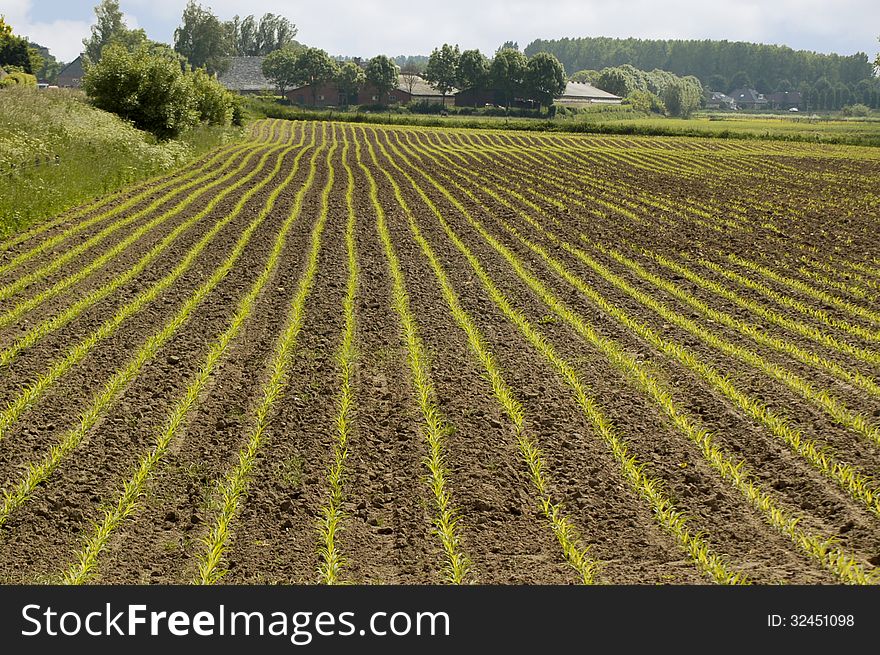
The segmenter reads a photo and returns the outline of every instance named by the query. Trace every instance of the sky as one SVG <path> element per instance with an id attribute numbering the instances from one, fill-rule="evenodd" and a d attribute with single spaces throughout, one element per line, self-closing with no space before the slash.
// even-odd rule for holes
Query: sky
<path id="1" fill-rule="evenodd" d="M 446 42 L 459 44 L 462 49 L 478 48 L 490 56 L 505 40 L 517 41 L 522 49 L 532 40 L 587 36 L 701 39 L 707 38 L 782 44 L 798 49 L 847 54 L 863 51 L 873 60 L 880 48 L 880 0 L 626 0 L 620 3 L 609 0 L 453 0 L 327 0 L 296 2 L 280 0 L 216 0 L 200 2 L 225 21 L 237 14 L 260 16 L 267 11 L 285 16 L 300 29 L 296 40 L 338 55 L 369 57 L 377 54 L 398 55 L 430 54 L 431 49 Z M 98 0 L 0 0 L 0 12 L 17 33 L 47 47 L 59 60 L 70 61 L 79 54 L 94 18 L 93 9 Z M 120 0 L 129 28 L 142 27 L 150 39 L 171 43 L 174 29 L 178 26 L 186 0 Z"/>

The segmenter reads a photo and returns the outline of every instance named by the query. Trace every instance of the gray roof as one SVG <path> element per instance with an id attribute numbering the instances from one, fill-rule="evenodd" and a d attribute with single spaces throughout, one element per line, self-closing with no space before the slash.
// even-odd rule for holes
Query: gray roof
<path id="1" fill-rule="evenodd" d="M 59 77 L 63 77 L 82 78 L 84 74 L 82 59 L 82 56 L 79 56 L 64 67 L 59 73 Z"/>
<path id="2" fill-rule="evenodd" d="M 754 89 L 744 88 L 739 88 L 731 92 L 731 95 L 735 101 L 747 103 L 766 103 L 767 101 L 764 95 Z"/>
<path id="3" fill-rule="evenodd" d="M 265 57 L 257 56 L 244 56 L 242 57 L 230 57 L 228 69 L 219 77 L 220 83 L 230 90 L 239 92 L 248 91 L 260 91 L 272 89 L 273 85 L 262 73 L 262 63 Z"/>
<path id="4" fill-rule="evenodd" d="M 565 91 L 561 97 L 564 99 L 582 99 L 620 100 L 619 97 L 586 83 L 567 82 Z"/>
<path id="5" fill-rule="evenodd" d="M 421 96 L 438 97 L 442 95 L 441 92 L 431 85 L 421 77 L 415 75 L 412 91 L 412 96 Z M 408 84 L 405 84 L 403 76 L 400 75 L 397 88 L 402 91 L 409 92 Z M 447 92 L 447 97 L 456 94 L 459 90 L 454 88 Z"/>

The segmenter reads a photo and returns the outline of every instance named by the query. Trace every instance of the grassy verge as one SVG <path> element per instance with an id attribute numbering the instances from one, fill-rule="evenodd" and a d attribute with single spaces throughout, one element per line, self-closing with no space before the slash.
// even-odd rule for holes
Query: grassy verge
<path id="1" fill-rule="evenodd" d="M 341 111 L 334 108 L 314 109 L 283 105 L 265 100 L 248 99 L 248 111 L 252 116 L 296 120 L 330 120 L 356 123 L 536 131 L 651 136 L 682 136 L 703 138 L 748 139 L 821 143 L 880 147 L 880 122 L 868 119 L 864 120 L 739 114 L 724 115 L 700 114 L 688 119 L 668 118 L 631 111 L 585 111 L 572 116 L 558 116 L 554 119 L 538 118 L 450 115 L 445 116 L 388 112 L 373 112 Z"/>
<path id="2" fill-rule="evenodd" d="M 161 142 L 112 115 L 89 106 L 82 93 L 62 90 L 42 91 L 23 88 L 13 88 L 0 91 L 0 237 L 16 232 L 74 206 L 132 183 L 180 166 L 213 148 L 241 137 L 241 128 L 198 127 L 176 140 Z"/>

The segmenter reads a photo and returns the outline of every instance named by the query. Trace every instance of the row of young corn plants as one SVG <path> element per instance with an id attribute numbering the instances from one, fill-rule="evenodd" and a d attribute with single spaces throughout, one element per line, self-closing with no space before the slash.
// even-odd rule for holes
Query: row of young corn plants
<path id="1" fill-rule="evenodd" d="M 446 438 L 450 429 L 437 404 L 436 393 L 431 375 L 428 353 L 419 333 L 418 325 L 410 309 L 410 303 L 400 262 L 394 250 L 387 224 L 383 207 L 379 199 L 378 184 L 368 166 L 364 163 L 359 139 L 355 137 L 356 161 L 368 181 L 371 203 L 376 214 L 376 228 L 384 249 L 392 284 L 391 303 L 400 320 L 402 340 L 406 348 L 408 364 L 418 406 L 423 420 L 420 429 L 428 447 L 428 455 L 423 459 L 429 474 L 427 482 L 435 505 L 434 527 L 441 543 L 445 559 L 442 568 L 443 577 L 450 583 L 459 584 L 465 582 L 472 566 L 471 561 L 461 549 L 457 513 L 451 490 L 447 487 L 451 476 L 446 463 Z"/>
<path id="2" fill-rule="evenodd" d="M 709 465 L 763 515 L 766 521 L 790 539 L 805 554 L 814 559 L 846 583 L 870 583 L 874 578 L 857 559 L 837 546 L 834 539 L 814 534 L 800 527 L 801 518 L 780 507 L 770 494 L 761 488 L 755 475 L 749 470 L 744 460 L 733 457 L 716 445 L 708 432 L 673 400 L 672 396 L 648 369 L 613 340 L 602 336 L 583 317 L 557 298 L 541 280 L 527 270 L 524 264 L 512 251 L 497 240 L 447 188 L 426 176 L 429 182 L 452 203 L 487 243 L 510 264 L 517 276 L 560 318 L 570 325 L 579 335 L 606 355 L 615 368 L 629 377 L 645 395 L 654 400 L 677 428 L 698 447 Z M 490 215 L 494 213 L 472 193 L 449 178 L 449 183 L 463 192 Z M 600 308 L 609 313 L 620 313 L 618 309 L 606 301 Z M 592 289 L 584 283 L 582 292 Z M 630 328 L 638 328 L 637 322 L 633 321 Z M 596 293 L 595 300 L 605 300 Z"/>
<path id="3" fill-rule="evenodd" d="M 733 253 L 726 253 L 726 259 L 742 267 L 776 283 L 802 293 L 826 304 L 835 306 L 844 312 L 880 326 L 880 312 L 855 304 L 798 280 L 781 274 L 768 267 Z M 725 256 L 723 252 L 718 255 Z"/>
<path id="4" fill-rule="evenodd" d="M 763 283 L 704 257 L 698 257 L 694 261 L 701 266 L 743 287 L 756 292 L 770 301 L 781 307 L 794 310 L 830 328 L 837 329 L 852 337 L 856 337 L 868 342 L 880 342 L 880 329 L 870 329 L 834 316 L 824 309 L 802 302 L 788 294 L 780 292 Z"/>
<path id="5" fill-rule="evenodd" d="M 581 156 L 567 151 L 543 152 L 544 167 L 550 165 L 558 170 L 560 160 L 564 164 L 561 169 L 575 178 L 573 183 L 560 174 L 561 182 L 571 188 L 578 188 L 584 185 L 591 185 L 593 195 L 602 194 L 611 199 L 618 205 L 623 205 L 639 213 L 653 213 L 658 211 L 673 215 L 674 222 L 683 218 L 696 225 L 717 232 L 729 230 L 751 231 L 751 227 L 740 217 L 734 217 L 724 213 L 707 211 L 702 207 L 684 204 L 678 199 L 655 192 L 641 192 L 638 175 L 626 169 L 626 164 L 631 164 L 636 155 L 631 153 L 604 152 L 602 157 L 592 159 L 593 166 L 587 166 Z M 603 178 L 620 179 L 622 174 L 624 184 L 608 182 Z M 671 227 L 676 224 L 665 219 L 664 224 Z M 643 207 L 634 206 L 633 203 L 640 203 Z M 630 199 L 629 194 L 635 195 Z"/>
<path id="6" fill-rule="evenodd" d="M 213 156 L 205 165 L 177 177 L 173 177 L 158 187 L 151 187 L 100 214 L 75 223 L 71 227 L 16 256 L 0 267 L 0 274 L 5 273 L 29 261 L 47 250 L 56 249 L 73 236 L 95 225 L 116 216 L 123 215 L 119 220 L 113 222 L 92 238 L 96 244 L 117 230 L 150 213 L 162 204 L 196 187 L 232 166 L 238 156 L 259 149 L 262 144 L 242 143 L 225 148 Z M 126 211 L 148 198 L 155 199 L 148 206 L 128 216 L 124 215 Z M 165 193 L 160 193 L 168 187 L 178 185 Z M 219 161 L 221 166 L 213 167 Z"/>
<path id="7" fill-rule="evenodd" d="M 823 262 L 810 257 L 806 255 L 802 255 L 797 261 L 800 265 L 798 271 L 806 275 L 810 275 L 814 272 L 809 269 L 818 269 L 828 276 L 835 278 L 842 278 L 848 282 L 855 280 L 854 287 L 865 287 L 872 291 L 880 290 L 880 280 L 876 280 L 852 269 L 848 270 L 842 270 L 833 266 L 828 262 Z"/>
<path id="8" fill-rule="evenodd" d="M 196 374 L 189 383 L 184 395 L 175 405 L 157 431 L 154 446 L 150 452 L 141 457 L 132 477 L 124 482 L 114 504 L 108 507 L 85 540 L 75 560 L 63 573 L 60 579 L 65 584 L 76 585 L 85 583 L 95 574 L 101 553 L 106 549 L 109 540 L 140 508 L 142 498 L 147 494 L 149 482 L 157 476 L 159 468 L 175 438 L 183 431 L 190 412 L 198 403 L 200 395 L 222 360 L 227 350 L 251 315 L 255 304 L 268 283 L 276 274 L 289 232 L 301 213 L 299 208 L 288 216 L 281 227 L 262 271 L 246 294 L 240 299 L 235 313 L 225 330 L 211 345 L 207 355 Z M 261 221 L 271 214 L 281 193 L 289 187 L 299 171 L 301 158 L 309 149 L 302 149 L 286 178 L 274 188 L 259 215 Z M 301 196 L 310 188 L 312 175 L 300 191 Z"/>
<path id="9" fill-rule="evenodd" d="M 0 414 L 0 441 L 4 438 L 10 427 L 56 382 L 74 366 L 84 359 L 98 343 L 113 335 L 126 320 L 142 310 L 157 298 L 190 268 L 199 255 L 222 228 L 221 223 L 227 223 L 240 214 L 245 204 L 276 177 L 281 168 L 285 156 L 297 146 L 288 146 L 278 157 L 272 173 L 265 179 L 247 191 L 239 200 L 233 210 L 197 243 L 171 272 L 142 292 L 133 300 L 118 310 L 114 316 L 107 320 L 78 344 L 70 348 L 63 357 L 54 362 L 23 389 L 7 406 Z M 260 223 L 252 223 L 236 245 L 234 253 L 244 248 L 252 232 Z M 265 153 L 263 163 L 269 158 L 270 153 Z"/>
<path id="10" fill-rule="evenodd" d="M 257 166 L 250 172 L 224 187 L 212 197 L 204 208 L 175 228 L 134 265 L 99 288 L 89 293 L 59 315 L 45 321 L 33 328 L 12 347 L 0 354 L 0 365 L 12 361 L 6 353 L 12 349 L 16 354 L 21 348 L 33 344 L 35 340 L 69 321 L 87 307 L 104 298 L 143 270 L 190 228 L 212 213 L 220 202 L 260 174 L 267 160 L 266 154 L 270 156 L 290 147 L 283 145 L 277 145 L 268 149 L 258 161 Z M 74 274 L 66 276 L 48 288 L 19 302 L 0 316 L 0 329 L 19 321 L 23 315 L 64 292 L 74 285 L 84 280 L 125 251 L 141 236 L 157 224 L 172 218 L 180 212 L 175 208 L 159 216 L 107 251 Z M 245 157 L 231 174 L 240 173 L 261 152 L 254 150 Z"/>
<path id="11" fill-rule="evenodd" d="M 806 323 L 792 319 L 734 291 L 727 287 L 703 276 L 684 265 L 659 253 L 630 244 L 631 249 L 642 254 L 663 267 L 683 277 L 703 289 L 732 302 L 768 321 L 811 340 L 821 345 L 869 364 L 880 365 L 880 352 L 873 349 L 856 346 L 836 338 L 827 332 Z"/>
<path id="12" fill-rule="evenodd" d="M 649 503 L 655 520 L 676 539 L 679 545 L 691 558 L 700 571 L 721 584 L 747 584 L 745 576 L 732 570 L 724 558 L 717 554 L 702 534 L 692 532 L 687 519 L 664 491 L 661 483 L 647 473 L 645 465 L 629 452 L 627 445 L 604 414 L 596 400 L 588 394 L 587 388 L 572 365 L 559 355 L 551 343 L 510 301 L 488 274 L 480 262 L 452 228 L 424 191 L 411 177 L 401 170 L 428 205 L 451 241 L 466 258 L 494 303 L 530 344 L 560 376 L 573 393 L 577 403 L 598 434 L 610 449 L 625 478 L 636 494 Z M 593 577 L 595 565 L 573 546 L 572 534 L 566 535 L 567 529 L 555 526 L 559 520 L 569 524 L 560 506 L 549 497 L 540 451 L 534 441 L 521 432 L 524 421 L 521 407 L 496 371 L 498 378 L 489 373 L 495 392 L 519 432 L 521 452 L 528 467 L 532 481 L 538 490 L 545 515 L 553 525 L 567 558 L 577 569 L 589 574 L 584 576 L 585 582 Z M 460 203 L 418 166 L 416 171 L 450 200 L 460 211 L 464 211 Z M 391 150 L 401 157 L 400 148 L 390 144 Z M 563 536 L 568 536 L 568 546 L 563 541 Z M 487 351 L 482 356 L 492 356 Z"/>
<path id="13" fill-rule="evenodd" d="M 60 463 L 76 449 L 102 415 L 115 403 L 146 364 L 178 331 L 215 288 L 231 271 L 243 252 L 257 228 L 262 224 L 266 214 L 259 214 L 244 231 L 232 251 L 223 263 L 184 303 L 173 317 L 164 324 L 160 330 L 149 337 L 129 361 L 115 372 L 101 390 L 94 395 L 88 407 L 80 414 L 78 424 L 67 432 L 46 454 L 40 461 L 28 464 L 23 475 L 3 491 L 3 499 L 0 505 L 0 527 L 4 524 L 13 511 L 25 503 L 39 484 L 45 483 Z M 248 192 L 252 197 L 263 185 L 257 185 Z M 239 207 L 243 206 L 248 198 L 243 198 Z"/>
<path id="14" fill-rule="evenodd" d="M 327 497 L 319 512 L 318 530 L 319 540 L 319 559 L 318 572 L 320 580 L 326 584 L 338 584 L 345 564 L 345 557 L 337 539 L 346 517 L 342 506 L 345 496 L 345 467 L 348 454 L 348 443 L 353 429 L 355 398 L 354 380 L 357 355 L 355 340 L 357 326 L 356 321 L 355 303 L 358 289 L 359 270 L 355 235 L 356 215 L 354 204 L 355 178 L 349 160 L 350 143 L 347 131 L 342 129 L 343 144 L 342 161 L 347 181 L 345 196 L 347 211 L 345 238 L 348 273 L 345 296 L 343 303 L 344 327 L 336 358 L 339 369 L 339 388 L 336 401 L 335 436 L 333 444 L 333 460 L 326 475 Z"/>
<path id="15" fill-rule="evenodd" d="M 385 175 L 392 186 L 395 198 L 406 216 L 412 234 L 428 261 L 439 283 L 441 291 L 458 326 L 465 332 L 471 349 L 483 368 L 484 372 L 491 384 L 496 401 L 513 425 L 518 447 L 529 474 L 529 478 L 537 493 L 539 504 L 552 531 L 559 543 L 565 560 L 577 573 L 584 584 L 594 584 L 598 563 L 590 558 L 579 534 L 560 502 L 555 500 L 550 491 L 551 485 L 544 458 L 536 439 L 527 433 L 525 426 L 525 412 L 514 391 L 506 381 L 482 334 L 470 316 L 462 307 L 460 301 L 435 253 L 420 231 L 413 211 L 403 196 L 394 174 L 382 166 L 375 157 L 371 144 L 366 140 L 375 165 Z M 383 145 L 379 142 L 379 147 L 397 174 L 406 179 L 413 187 L 427 206 L 435 216 L 443 218 L 436 206 L 406 171 L 389 158 Z"/>
<path id="16" fill-rule="evenodd" d="M 880 398 L 880 387 L 872 378 L 808 350 L 803 349 L 790 341 L 765 333 L 760 325 L 741 320 L 727 313 L 713 308 L 692 294 L 682 289 L 673 282 L 646 270 L 639 264 L 615 251 L 602 249 L 619 263 L 624 265 L 637 277 L 648 282 L 663 290 L 710 319 L 731 329 L 753 340 L 754 342 L 786 355 L 862 390 L 869 394 Z M 756 353 L 741 348 L 740 358 L 769 373 L 769 367 L 775 366 Z M 823 392 L 812 393 L 793 377 L 783 376 L 794 384 L 792 388 L 808 399 L 818 398 Z M 730 355 L 739 348 L 729 342 L 724 342 L 723 350 Z M 845 424 L 841 417 L 833 414 L 836 419 Z M 770 374 L 777 378 L 780 371 Z"/>
<path id="17" fill-rule="evenodd" d="M 312 231 L 307 264 L 300 276 L 296 293 L 290 307 L 285 328 L 276 343 L 272 357 L 267 368 L 267 378 L 261 388 L 259 402 L 252 412 L 252 423 L 245 445 L 239 450 L 236 463 L 217 484 L 213 507 L 217 508 L 208 534 L 204 537 L 201 551 L 198 556 L 198 569 L 195 582 L 206 585 L 216 584 L 226 573 L 225 556 L 232 533 L 232 524 L 247 493 L 257 456 L 266 439 L 274 408 L 288 384 L 288 375 L 297 350 L 298 339 L 305 320 L 306 302 L 312 290 L 318 267 L 321 239 L 329 211 L 329 197 L 335 182 L 335 175 L 331 160 L 338 144 L 334 138 L 324 161 L 328 171 L 327 181 L 322 192 L 320 213 Z M 327 123 L 322 126 L 322 142 L 312 161 L 307 185 L 298 193 L 292 213 L 301 212 L 303 200 L 317 173 L 317 154 L 327 148 Z"/>
<path id="18" fill-rule="evenodd" d="M 56 314 L 34 326 L 12 344 L 0 351 L 0 366 L 8 365 L 23 350 L 32 346 L 42 338 L 67 324 L 80 315 L 87 309 L 108 296 L 141 273 L 158 257 L 178 240 L 185 232 L 211 214 L 219 203 L 231 193 L 247 183 L 263 169 L 259 162 L 254 171 L 240 179 L 213 197 L 203 209 L 178 226 L 145 254 L 132 266 L 98 288 L 91 291 L 71 305 Z M 66 278 L 50 288 L 15 306 L 12 310 L 0 316 L 0 328 L 14 320 L 18 320 L 23 314 L 32 309 L 52 295 L 56 295 L 64 288 L 80 280 L 81 271 L 76 275 Z M 207 233 L 213 238 L 234 216 L 229 213 L 226 217 L 215 223 Z M 277 146 L 268 152 L 269 155 L 280 150 L 290 151 L 290 146 Z M 292 148 L 301 147 L 306 136 L 301 130 L 299 141 Z M 276 163 L 276 167 L 281 165 L 283 156 Z"/>
<path id="19" fill-rule="evenodd" d="M 43 242 L 24 251 L 30 259 L 32 250 L 38 248 L 43 251 L 79 232 L 114 215 L 132 206 L 145 198 L 180 182 L 185 181 L 214 165 L 219 161 L 232 155 L 240 148 L 255 144 L 255 140 L 249 139 L 247 143 L 233 144 L 208 154 L 181 169 L 160 174 L 133 186 L 126 187 L 110 195 L 98 198 L 84 205 L 62 213 L 53 219 L 45 220 L 30 229 L 23 231 L 0 242 L 0 254 L 9 251 L 22 243 L 34 239 L 42 234 L 65 224 L 73 224 L 71 228 L 65 231 L 62 238 L 49 245 Z M 90 218 L 84 218 L 126 197 L 130 197 L 121 204 Z M 6 270 L 10 262 L 0 269 L 0 273 Z M 130 202 L 135 195 L 138 199 Z"/>
<path id="20" fill-rule="evenodd" d="M 744 205 L 736 199 L 727 199 L 721 204 L 710 195 L 702 195 L 698 202 L 698 207 L 709 208 L 710 214 L 719 217 L 728 217 L 744 225 L 751 224 L 756 207 L 762 209 L 762 214 L 774 213 L 778 208 L 773 202 L 756 194 L 766 192 L 767 184 L 772 184 L 776 182 L 775 178 L 766 174 L 761 174 L 761 184 L 750 185 L 755 191 L 749 188 L 743 188 L 741 193 L 748 194 L 748 205 Z M 705 177 L 699 181 L 702 188 L 714 188 L 722 191 L 732 183 L 725 176 L 725 165 L 731 160 L 725 160 L 717 171 L 717 175 Z M 608 174 L 617 176 L 620 172 L 618 168 L 601 171 L 593 171 L 600 175 Z M 667 166 L 665 170 L 659 170 L 655 171 L 667 175 L 676 175 L 676 168 Z M 634 154 L 617 151 L 610 156 L 632 158 Z M 568 147 L 562 150 L 569 153 L 584 151 L 583 147 L 577 148 Z M 750 171 L 751 177 L 755 177 L 758 173 L 754 170 Z M 782 190 L 789 194 L 791 190 L 788 186 Z M 776 227 L 765 221 L 764 227 Z M 697 201 L 688 203 L 693 209 Z M 637 176 L 631 176 L 634 182 L 638 182 Z M 838 198 L 830 198 L 830 202 L 836 202 Z M 777 226 L 775 231 L 780 231 Z"/>
<path id="21" fill-rule="evenodd" d="M 247 155 L 230 171 L 219 177 L 214 171 L 188 182 L 172 191 L 168 196 L 157 199 L 144 208 L 113 223 L 82 243 L 69 249 L 46 264 L 0 288 L 0 300 L 5 300 L 19 293 L 27 287 L 44 279 L 72 260 L 80 262 L 83 254 L 122 228 L 128 226 L 144 216 L 150 216 L 156 209 L 176 196 L 183 196 L 183 199 L 172 208 L 160 214 L 138 228 L 117 245 L 82 268 L 78 273 L 82 275 L 90 274 L 117 256 L 143 236 L 179 214 L 184 209 L 213 189 L 221 188 L 244 170 L 248 162 L 260 151 L 252 147 L 246 149 Z M 233 165 L 234 159 L 230 159 L 221 167 L 225 170 Z M 284 146 L 275 146 L 276 151 Z M 197 188 L 192 193 L 188 193 L 192 188 Z M 206 184 L 211 178 L 216 179 Z"/>
<path id="22" fill-rule="evenodd" d="M 864 288 L 870 284 L 855 284 L 847 282 L 841 282 L 821 273 L 807 269 L 806 267 L 801 266 L 796 269 L 797 272 L 823 287 L 841 292 L 846 293 L 860 300 L 873 302 L 877 302 L 877 295 L 869 289 Z"/>
<path id="23" fill-rule="evenodd" d="M 523 177 L 527 177 L 529 174 L 525 172 L 523 172 Z M 546 200 L 546 196 L 544 195 L 541 196 L 543 200 Z M 671 208 L 666 208 L 669 209 L 673 209 Z M 505 163 L 507 163 L 506 160 Z M 526 156 L 528 155 L 523 155 Z"/>
<path id="24" fill-rule="evenodd" d="M 675 225 L 667 214 L 673 214 L 678 221 L 683 218 L 696 225 L 719 232 L 726 228 L 746 229 L 740 223 L 724 218 L 718 218 L 699 209 L 687 209 L 686 214 L 679 214 L 685 209 L 661 198 L 656 194 L 639 193 L 635 200 L 625 196 L 620 186 L 603 180 L 595 168 L 586 167 L 583 160 L 565 153 L 545 154 L 535 153 L 511 146 L 496 145 L 480 150 L 484 157 L 487 151 L 506 155 L 504 165 L 516 169 L 518 178 L 538 181 L 542 186 L 553 190 L 553 196 L 543 195 L 544 200 L 553 200 L 562 209 L 566 209 L 566 203 L 576 205 L 595 215 L 592 206 L 598 204 L 642 226 L 649 226 L 648 216 L 669 230 Z M 564 159 L 564 169 L 570 175 L 577 171 L 585 171 L 572 181 L 559 173 L 560 158 Z M 555 175 L 542 174 L 538 171 L 554 170 Z M 528 160 L 535 165 L 526 164 L 523 160 Z M 457 152 L 461 149 L 452 148 L 451 152 Z"/>
<path id="25" fill-rule="evenodd" d="M 624 312 L 610 303 L 581 278 L 573 274 L 544 248 L 525 237 L 500 217 L 496 217 L 496 221 L 539 256 L 557 273 L 584 294 L 599 307 L 662 351 L 667 353 L 708 382 L 790 447 L 826 476 L 836 481 L 850 495 L 873 512 L 880 514 L 880 490 L 873 479 L 853 466 L 842 462 L 826 447 L 806 438 L 782 417 L 772 411 L 759 401 L 738 389 L 722 375 L 685 348 L 661 338 L 646 325 L 632 319 Z M 659 313 L 666 320 L 679 324 L 691 322 L 625 282 L 583 251 L 544 229 L 536 220 L 521 212 L 495 190 L 481 185 L 482 189 L 496 201 L 516 214 L 545 238 L 574 256 L 610 283 Z M 505 191 L 510 195 L 518 198 L 534 212 L 540 214 L 541 208 L 515 192 Z M 727 342 L 711 336 L 708 344 L 722 350 Z M 458 175 L 465 180 L 483 177 L 465 168 L 465 173 Z M 459 165 L 446 158 L 447 165 L 462 169 Z M 465 191 L 453 179 L 452 184 Z M 732 344 L 727 344 L 732 349 L 737 348 Z"/>

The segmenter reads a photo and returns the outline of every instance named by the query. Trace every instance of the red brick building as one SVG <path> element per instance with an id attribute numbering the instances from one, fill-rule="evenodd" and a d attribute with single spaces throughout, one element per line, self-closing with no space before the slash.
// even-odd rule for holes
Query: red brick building
<path id="1" fill-rule="evenodd" d="M 368 83 L 360 91 L 356 97 L 347 98 L 339 92 L 337 86 L 333 83 L 324 84 L 317 87 L 313 96 L 312 87 L 307 85 L 288 91 L 286 95 L 291 104 L 322 107 L 354 105 L 397 104 L 405 104 L 422 101 L 439 104 L 442 100 L 442 94 L 420 78 L 416 78 L 411 88 L 401 80 L 396 88 L 389 92 L 386 98 L 380 99 L 378 92 L 374 86 Z M 453 94 L 447 94 L 447 103 L 451 100 Z"/>

